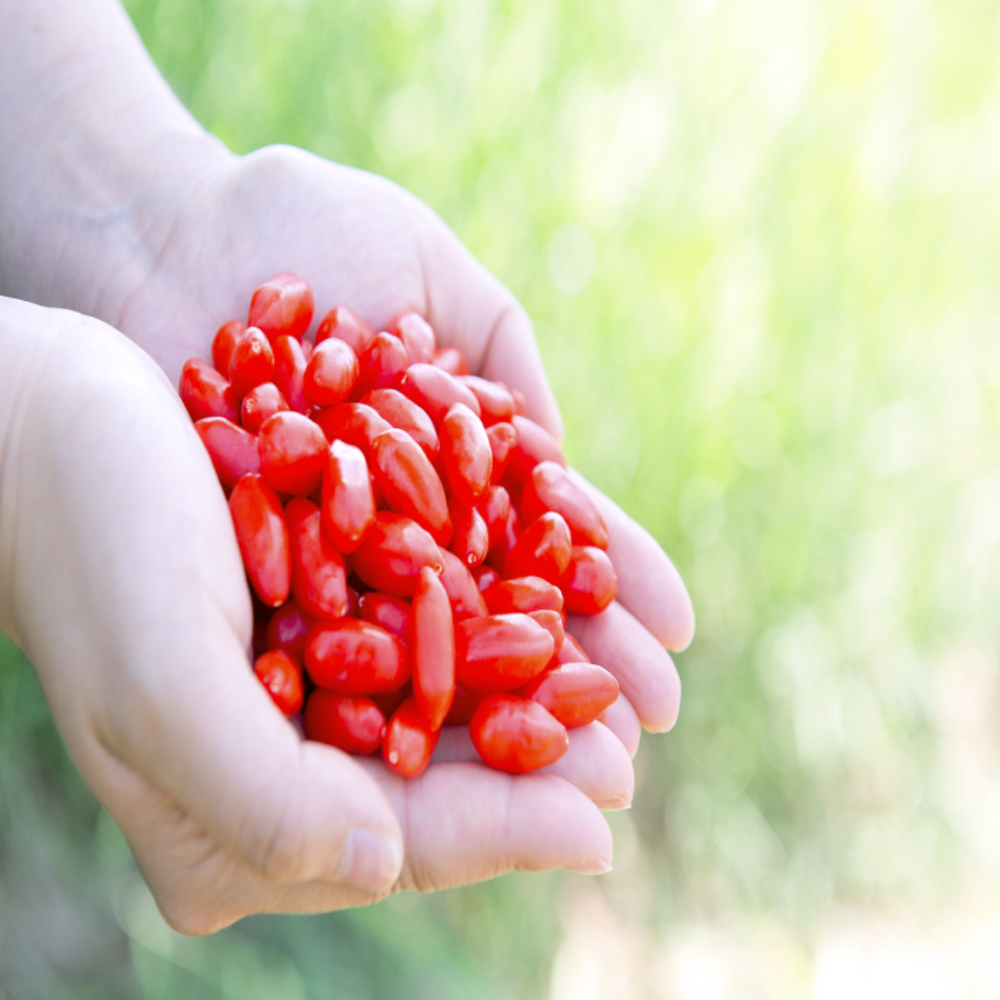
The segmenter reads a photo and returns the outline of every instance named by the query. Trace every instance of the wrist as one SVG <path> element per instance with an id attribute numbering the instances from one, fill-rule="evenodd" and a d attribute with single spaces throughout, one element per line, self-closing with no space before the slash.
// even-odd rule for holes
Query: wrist
<path id="1" fill-rule="evenodd" d="M 0 244 L 0 293 L 46 305 L 67 307 L 116 324 L 125 300 L 152 266 L 171 222 L 171 206 L 180 203 L 207 165 L 231 155 L 221 142 L 207 134 L 179 103 L 150 60 L 124 11 L 115 0 L 41 0 L 0 11 L 0 123 L 6 139 L 0 151 L 0 218 L 6 237 Z"/>

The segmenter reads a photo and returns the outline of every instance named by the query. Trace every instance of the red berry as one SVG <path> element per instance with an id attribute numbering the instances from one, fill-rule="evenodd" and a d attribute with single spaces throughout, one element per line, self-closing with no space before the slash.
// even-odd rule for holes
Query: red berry
<path id="1" fill-rule="evenodd" d="M 293 716 L 301 710 L 303 699 L 303 686 L 300 666 L 292 656 L 284 650 L 279 649 L 263 653 L 255 662 L 254 672 L 268 692 L 276 705 L 286 716 Z"/>
<path id="2" fill-rule="evenodd" d="M 311 323 L 314 307 L 313 294 L 307 282 L 299 276 L 285 272 L 276 275 L 255 290 L 252 296 L 247 323 L 248 327 L 258 327 L 272 342 L 277 336 L 288 335 L 300 341 Z"/>

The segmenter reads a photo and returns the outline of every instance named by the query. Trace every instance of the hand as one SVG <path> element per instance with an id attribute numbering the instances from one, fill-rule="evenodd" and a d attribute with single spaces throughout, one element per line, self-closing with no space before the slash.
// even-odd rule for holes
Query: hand
<path id="1" fill-rule="evenodd" d="M 318 318 L 336 304 L 347 304 L 380 328 L 398 311 L 413 308 L 427 317 L 442 344 L 461 347 L 474 371 L 524 390 L 530 416 L 561 438 L 562 422 L 541 363 L 530 321 L 512 294 L 470 255 L 453 233 L 426 205 L 394 184 L 370 174 L 330 163 L 290 147 L 273 147 L 239 158 L 212 151 L 198 168 L 161 187 L 161 200 L 151 202 L 140 218 L 147 245 L 156 248 L 120 295 L 110 319 L 156 358 L 174 381 L 184 360 L 194 354 L 208 358 L 212 333 L 227 318 L 244 318 L 250 291 L 277 271 L 290 270 L 305 276 L 315 291 Z M 603 495 L 586 484 L 603 511 L 611 534 L 610 553 L 620 577 L 619 600 L 601 616 L 575 619 L 569 626 L 592 658 L 618 676 L 624 696 L 608 715 L 608 724 L 634 756 L 641 723 L 655 732 L 672 728 L 681 700 L 679 678 L 665 649 L 684 649 L 694 633 L 691 603 L 679 575 L 653 538 Z"/>
<path id="2" fill-rule="evenodd" d="M 476 262 L 444 224 L 422 203 L 387 181 L 286 148 L 271 148 L 237 159 L 193 121 L 158 75 L 117 0 L 40 0 L 0 9 L 0 124 L 10 141 L 0 147 L 0 214 L 8 237 L 0 243 L 0 292 L 93 314 L 122 330 L 157 359 L 175 385 L 183 360 L 197 353 L 207 357 L 210 336 L 223 320 L 244 315 L 248 292 L 278 270 L 297 270 L 314 285 L 319 314 L 335 304 L 349 304 L 379 326 L 400 308 L 415 308 L 428 317 L 443 343 L 461 346 L 475 369 L 526 391 L 530 415 L 561 437 L 561 420 L 542 368 L 528 318 L 509 292 Z M 678 711 L 680 687 L 666 649 L 683 649 L 691 640 L 694 624 L 690 601 L 676 571 L 650 536 L 602 498 L 612 535 L 611 552 L 620 576 L 619 603 L 602 616 L 572 626 L 594 658 L 617 672 L 625 695 L 607 720 L 634 754 L 641 722 L 651 729 L 670 728 Z"/>
<path id="3" fill-rule="evenodd" d="M 150 360 L 114 330 L 79 316 L 0 298 L 0 421 L 4 475 L 0 487 L 0 625 L 33 662 L 63 738 L 81 773 L 121 827 L 167 919 L 181 931 L 203 934 L 256 911 L 317 911 L 374 901 L 394 887 L 430 889 L 487 878 L 512 869 L 608 870 L 612 848 L 606 822 L 591 800 L 631 797 L 631 766 L 617 742 L 598 725 L 579 731 L 558 770 L 515 779 L 474 764 L 436 764 L 419 782 L 400 782 L 376 761 L 358 760 L 325 745 L 302 742 L 248 669 L 251 609 L 227 508 L 207 457 L 168 381 Z"/>
<path id="4" fill-rule="evenodd" d="M 181 930 L 207 932 L 257 910 L 311 911 L 370 901 L 394 886 L 427 889 L 490 877 L 512 868 L 605 871 L 612 855 L 609 831 L 594 802 L 612 809 L 631 799 L 632 774 L 623 745 L 634 753 L 640 720 L 649 728 L 670 728 L 677 713 L 680 683 L 664 648 L 685 647 L 694 628 L 690 602 L 675 571 L 653 540 L 613 507 L 606 507 L 621 583 L 620 606 L 574 627 L 593 657 L 617 673 L 625 695 L 607 716 L 621 743 L 598 723 L 572 734 L 570 752 L 548 772 L 513 779 L 473 764 L 461 733 L 444 739 L 438 762 L 417 782 L 398 782 L 377 762 L 352 760 L 327 747 L 300 743 L 251 678 L 246 659 L 251 609 L 227 514 L 208 462 L 174 397 L 144 359 L 99 325 L 2 302 L 27 362 L 20 392 L 0 394 L 16 411 L 6 438 L 0 504 L 0 623 L 35 663 L 64 737 L 86 779 L 122 827 L 167 917 Z M 287 149 L 267 149 L 239 160 L 203 135 L 166 91 L 118 7 L 107 0 L 47 0 L 1 15 L 0 106 L 11 141 L 0 156 L 0 212 L 10 237 L 0 245 L 0 277 L 7 291 L 39 301 L 71 305 L 116 325 L 157 360 L 173 382 L 187 356 L 206 355 L 215 326 L 244 312 L 249 290 L 278 270 L 297 270 L 314 285 L 319 313 L 343 301 L 379 325 L 400 308 L 415 308 L 431 320 L 442 343 L 460 346 L 476 369 L 526 391 L 530 415 L 559 435 L 561 424 L 524 311 L 423 204 L 388 182 Z M 57 343 L 65 365 L 41 364 Z"/>

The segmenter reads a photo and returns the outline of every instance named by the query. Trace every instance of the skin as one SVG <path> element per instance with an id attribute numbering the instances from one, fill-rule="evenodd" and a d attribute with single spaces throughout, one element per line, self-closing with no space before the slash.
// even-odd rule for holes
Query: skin
<path id="1" fill-rule="evenodd" d="M 602 615 L 569 623 L 589 655 L 618 676 L 624 695 L 600 722 L 573 732 L 568 755 L 542 773 L 512 778 L 478 765 L 466 730 L 446 731 L 426 775 L 404 783 L 375 760 L 357 760 L 323 745 L 304 743 L 273 707 L 247 664 L 252 610 L 226 506 L 207 456 L 172 388 L 186 357 L 209 358 L 211 335 L 224 320 L 244 316 L 250 290 L 279 270 L 299 272 L 314 285 L 317 319 L 335 304 L 348 303 L 379 328 L 397 311 L 414 308 L 431 322 L 441 344 L 461 347 L 475 372 L 525 391 L 531 416 L 560 437 L 563 429 L 526 314 L 507 289 L 477 262 L 430 209 L 391 182 L 282 146 L 236 157 L 193 122 L 155 70 L 122 10 L 111 0 L 0 1 L 0 223 L 0 360 L 0 626 L 32 661 L 69 751 L 90 787 L 120 825 L 168 922 L 187 934 L 209 933 L 255 911 L 312 912 L 372 902 L 397 889 L 441 889 L 517 870 L 567 869 L 595 874 L 610 869 L 613 843 L 600 809 L 629 805 L 639 728 L 669 730 L 679 710 L 680 684 L 667 651 L 687 646 L 695 628 L 690 601 L 674 566 L 646 532 L 594 490 L 611 532 L 611 553 L 620 577 L 619 599 Z"/>

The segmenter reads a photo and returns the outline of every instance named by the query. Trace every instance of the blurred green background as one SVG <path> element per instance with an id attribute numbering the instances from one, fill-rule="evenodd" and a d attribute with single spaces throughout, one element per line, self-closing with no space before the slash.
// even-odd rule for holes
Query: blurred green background
<path id="1" fill-rule="evenodd" d="M 253 918 L 209 940 L 183 940 L 162 924 L 118 834 L 69 765 L 29 669 L 10 647 L 0 652 L 0 995 L 21 998 L 531 998 L 993 997 L 1000 993 L 1000 686 L 998 682 L 1000 515 L 1000 24 L 996 5 L 978 0 L 623 0 L 614 4 L 549 0 L 128 0 L 128 9 L 159 67 L 197 117 L 239 152 L 280 141 L 389 176 L 426 199 L 529 307 L 566 420 L 568 457 L 658 536 L 689 581 L 700 622 L 694 646 L 679 658 L 685 699 L 676 731 L 642 741 L 634 809 L 614 817 L 616 871 L 607 877 L 517 876 L 432 897 L 397 897 L 372 909 L 313 918 Z"/>

